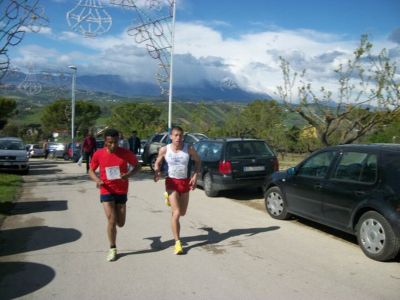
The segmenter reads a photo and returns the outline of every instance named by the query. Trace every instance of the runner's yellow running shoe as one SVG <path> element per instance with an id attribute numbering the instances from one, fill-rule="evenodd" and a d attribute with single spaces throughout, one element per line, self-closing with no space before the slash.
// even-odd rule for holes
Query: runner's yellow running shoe
<path id="1" fill-rule="evenodd" d="M 110 248 L 107 255 L 107 261 L 112 262 L 110 261 L 115 261 L 117 256 L 117 249 L 115 248 Z"/>
<path id="2" fill-rule="evenodd" d="M 181 243 L 180 239 L 179 241 L 178 239 L 175 243 L 175 252 L 173 252 L 177 255 L 183 254 L 183 249 Z"/>
<path id="3" fill-rule="evenodd" d="M 164 194 L 165 203 L 167 206 L 171 206 L 169 199 L 169 197 L 168 192 L 164 192 L 163 196 Z"/>

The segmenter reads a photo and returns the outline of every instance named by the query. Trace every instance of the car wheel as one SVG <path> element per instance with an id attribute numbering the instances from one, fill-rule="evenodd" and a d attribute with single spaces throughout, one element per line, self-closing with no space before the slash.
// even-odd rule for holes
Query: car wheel
<path id="1" fill-rule="evenodd" d="M 63 157 L 63 159 L 67 161 L 68 160 L 70 160 L 70 158 L 68 154 L 64 154 Z"/>
<path id="2" fill-rule="evenodd" d="M 218 195 L 218 191 L 215 188 L 210 173 L 207 173 L 204 175 L 203 182 L 205 194 L 209 197 L 215 197 Z"/>
<path id="3" fill-rule="evenodd" d="M 150 158 L 150 167 L 153 172 L 154 172 L 156 159 L 157 159 L 157 155 L 152 155 Z"/>
<path id="4" fill-rule="evenodd" d="M 386 261 L 395 257 L 399 251 L 400 245 L 400 239 L 396 236 L 394 231 L 386 219 L 380 214 L 374 211 L 370 211 L 362 215 L 356 227 L 357 237 L 358 243 L 365 255 L 372 259 L 379 261 Z"/>
<path id="5" fill-rule="evenodd" d="M 275 187 L 270 187 L 265 194 L 265 206 L 268 213 L 272 218 L 283 220 L 289 219 L 291 215 L 287 211 L 287 203 L 280 189 L 281 188 Z"/>

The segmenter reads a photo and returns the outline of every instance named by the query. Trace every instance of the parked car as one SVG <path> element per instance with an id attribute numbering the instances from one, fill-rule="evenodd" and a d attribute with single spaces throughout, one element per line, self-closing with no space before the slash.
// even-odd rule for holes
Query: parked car
<path id="1" fill-rule="evenodd" d="M 39 147 L 41 146 L 38 144 L 27 144 L 26 146 L 26 150 L 28 153 L 29 157 L 33 158 L 36 157 L 44 157 L 45 153 L 43 147 Z"/>
<path id="2" fill-rule="evenodd" d="M 162 133 L 158 133 L 153 135 L 144 146 L 142 155 L 143 165 L 150 165 L 151 169 L 154 170 L 154 164 L 158 154 L 158 150 L 163 146 L 165 146 L 168 142 L 168 132 L 164 132 Z M 199 141 L 205 139 L 209 139 L 206 135 L 199 133 L 184 133 L 184 142 L 186 143 L 193 144 Z"/>
<path id="3" fill-rule="evenodd" d="M 138 154 L 136 154 L 136 156 L 139 162 L 142 163 L 143 163 L 143 159 L 142 158 L 144 150 L 144 148 L 147 142 L 147 140 L 143 139 L 145 140 L 141 140 L 141 147 Z"/>
<path id="4" fill-rule="evenodd" d="M 64 158 L 65 148 L 65 144 L 56 142 L 49 142 L 48 145 L 49 153 L 49 157 L 52 158 Z"/>
<path id="5" fill-rule="evenodd" d="M 273 174 L 266 182 L 265 205 L 270 216 L 277 219 L 287 219 L 293 214 L 356 235 L 359 245 L 366 256 L 379 261 L 389 260 L 396 256 L 400 247 L 400 185 L 398 181 L 400 177 L 400 144 L 371 144 L 369 145 L 349 145 L 330 147 L 318 151 L 303 161 L 297 166 L 286 171 Z"/>
<path id="6" fill-rule="evenodd" d="M 279 169 L 278 160 L 276 156 L 269 146 L 263 140 L 253 139 L 228 138 L 224 139 L 214 139 L 202 140 L 195 144 L 195 148 L 201 159 L 201 174 L 198 178 L 198 185 L 202 186 L 207 196 L 214 197 L 218 195 L 219 191 L 237 189 L 248 187 L 258 188 L 263 186 L 267 175 L 271 174 Z"/>
<path id="7" fill-rule="evenodd" d="M 104 147 L 104 139 L 96 139 L 96 149 L 100 149 Z"/>
<path id="8" fill-rule="evenodd" d="M 65 148 L 63 156 L 64 160 L 71 160 L 74 162 L 78 162 L 78 161 L 81 156 L 81 146 L 79 143 L 75 143 L 74 148 L 73 150 L 72 147 L 72 143 L 68 143 L 65 147 Z"/>
<path id="9" fill-rule="evenodd" d="M 26 148 L 23 142 L 20 138 L 12 137 L 0 137 L 0 171 L 15 171 L 19 172 L 23 174 L 29 174 L 29 156 L 26 150 Z"/>

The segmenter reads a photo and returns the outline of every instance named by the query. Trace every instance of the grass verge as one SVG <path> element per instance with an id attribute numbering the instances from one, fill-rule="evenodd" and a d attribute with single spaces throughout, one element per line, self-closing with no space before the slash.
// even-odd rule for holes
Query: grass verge
<path id="1" fill-rule="evenodd" d="M 22 176 L 12 174 L 8 174 L 0 173 L 0 226 L 5 217 L 9 212 L 13 206 L 14 201 L 16 200 L 20 191 L 22 184 Z"/>

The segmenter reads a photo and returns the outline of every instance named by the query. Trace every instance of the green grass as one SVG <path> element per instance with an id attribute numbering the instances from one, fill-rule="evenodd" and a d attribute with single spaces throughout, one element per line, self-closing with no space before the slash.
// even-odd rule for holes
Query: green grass
<path id="1" fill-rule="evenodd" d="M 3 216 L 7 215 L 17 197 L 22 185 L 22 177 L 17 175 L 0 173 L 0 222 Z"/>

